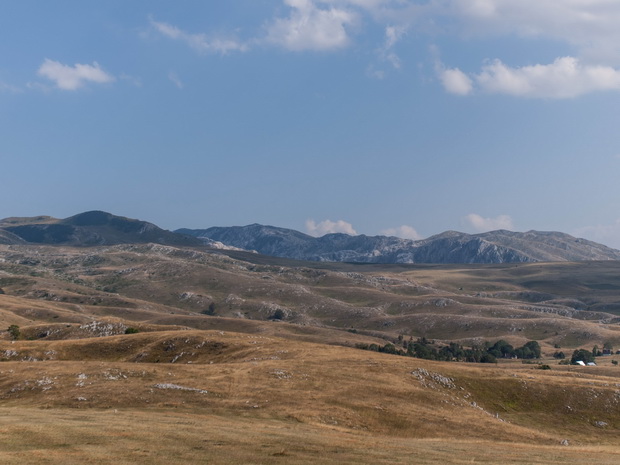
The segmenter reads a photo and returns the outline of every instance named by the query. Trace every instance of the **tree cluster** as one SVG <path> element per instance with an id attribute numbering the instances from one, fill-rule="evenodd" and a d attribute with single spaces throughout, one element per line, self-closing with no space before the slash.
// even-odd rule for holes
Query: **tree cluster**
<path id="1" fill-rule="evenodd" d="M 536 341 L 529 341 L 521 347 L 515 348 L 504 340 L 499 340 L 492 346 L 487 349 L 488 352 L 498 358 L 507 358 L 530 359 L 538 359 L 541 355 L 541 349 L 539 343 Z"/>
<path id="2" fill-rule="evenodd" d="M 501 340 L 492 345 L 488 343 L 480 346 L 466 347 L 454 342 L 441 346 L 423 337 L 416 340 L 404 341 L 399 336 L 399 340 L 402 344 L 402 349 L 391 343 L 381 346 L 377 344 L 357 344 L 358 348 L 379 352 L 439 361 L 458 361 L 480 363 L 495 363 L 498 358 L 516 358 L 529 359 L 540 358 L 541 352 L 538 342 L 530 341 L 523 346 L 515 349 L 505 341 Z"/>
<path id="3" fill-rule="evenodd" d="M 585 349 L 578 349 L 573 352 L 570 363 L 576 366 L 577 361 L 581 361 L 586 364 L 595 362 L 595 355 L 591 352 Z"/>

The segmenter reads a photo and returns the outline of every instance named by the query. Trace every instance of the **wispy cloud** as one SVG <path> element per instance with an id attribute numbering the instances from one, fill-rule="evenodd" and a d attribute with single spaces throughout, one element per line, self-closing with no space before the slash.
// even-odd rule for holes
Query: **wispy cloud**
<path id="1" fill-rule="evenodd" d="M 380 234 L 387 236 L 393 236 L 405 239 L 418 240 L 422 239 L 422 237 L 412 226 L 404 225 L 399 227 L 387 229 L 380 231 Z"/>
<path id="2" fill-rule="evenodd" d="M 173 71 L 171 71 L 167 74 L 169 79 L 177 88 L 182 90 L 184 87 L 184 85 L 177 74 Z"/>
<path id="3" fill-rule="evenodd" d="M 341 220 L 336 221 L 326 220 L 316 223 L 314 220 L 310 219 L 306 221 L 306 229 L 308 234 L 318 237 L 332 233 L 343 233 L 351 235 L 357 235 L 357 233 L 351 224 L 345 221 Z"/>
<path id="4" fill-rule="evenodd" d="M 465 223 L 476 231 L 479 232 L 483 232 L 500 229 L 513 230 L 514 228 L 513 221 L 511 217 L 507 215 L 500 215 L 494 218 L 485 218 L 477 214 L 473 213 L 468 215 L 464 218 Z"/>
<path id="5" fill-rule="evenodd" d="M 423 2 L 404 0 L 280 0 L 286 11 L 264 21 L 262 33 L 244 41 L 228 36 L 188 32 L 174 25 L 149 18 L 152 28 L 164 37 L 182 42 L 200 53 L 217 53 L 244 52 L 257 45 L 278 47 L 292 52 L 311 51 L 327 52 L 341 50 L 351 45 L 356 36 L 369 25 L 382 27 L 384 33 L 382 42 L 375 47 L 379 62 L 397 70 L 404 64 L 396 47 L 409 30 L 415 31 L 418 36 L 431 32 L 435 36 L 495 38 L 505 36 L 528 39 L 550 39 L 566 45 L 572 50 L 568 55 L 541 63 L 520 65 L 508 62 L 504 57 L 492 57 L 476 71 L 442 64 L 436 68 L 438 80 L 447 92 L 462 96 L 481 93 L 510 95 L 516 97 L 561 99 L 577 97 L 595 92 L 620 90 L 620 3 L 616 0 L 445 0 L 430 0 Z M 383 80 L 388 72 L 375 62 L 367 68 L 367 75 Z"/>
<path id="6" fill-rule="evenodd" d="M 351 42 L 346 28 L 356 22 L 358 16 L 353 12 L 346 9 L 333 7 L 323 8 L 318 7 L 313 0 L 284 0 L 285 4 L 291 8 L 290 16 L 283 18 L 276 18 L 267 25 L 267 36 L 266 41 L 292 51 L 301 51 L 310 50 L 319 51 L 339 49 L 346 47 Z"/>
<path id="7" fill-rule="evenodd" d="M 0 92 L 14 93 L 18 93 L 22 92 L 22 89 L 16 86 L 0 81 Z"/>
<path id="8" fill-rule="evenodd" d="M 123 81 L 127 82 L 136 87 L 142 87 L 142 80 L 138 77 L 132 76 L 125 73 L 121 73 L 123 74 L 120 74 L 119 79 L 123 80 Z"/>
<path id="9" fill-rule="evenodd" d="M 383 46 L 380 51 L 380 55 L 382 59 L 390 63 L 395 69 L 399 69 L 401 66 L 401 60 L 394 50 L 395 45 L 397 44 L 406 33 L 407 29 L 406 26 L 398 26 L 390 25 L 385 28 L 385 38 Z"/>
<path id="10" fill-rule="evenodd" d="M 189 33 L 173 25 L 163 22 L 156 21 L 150 17 L 150 23 L 154 29 L 165 37 L 183 42 L 191 48 L 200 53 L 216 53 L 225 54 L 236 51 L 243 52 L 249 49 L 248 45 L 234 38 L 224 37 L 210 37 L 203 33 Z"/>
<path id="11" fill-rule="evenodd" d="M 53 60 L 46 59 L 37 71 L 39 75 L 53 81 L 56 86 L 60 89 L 67 90 L 76 90 L 82 87 L 87 83 L 95 83 L 100 84 L 112 82 L 116 79 L 114 76 L 103 71 L 96 61 L 92 65 L 86 64 L 76 64 L 72 67 Z"/>

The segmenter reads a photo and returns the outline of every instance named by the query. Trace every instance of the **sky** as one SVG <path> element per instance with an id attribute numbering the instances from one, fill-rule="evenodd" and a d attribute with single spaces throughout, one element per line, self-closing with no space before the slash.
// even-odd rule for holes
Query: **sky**
<path id="1" fill-rule="evenodd" d="M 187 0 L 180 2 L 154 0 L 5 0 L 0 7 L 0 217 L 46 215 L 63 218 L 93 209 L 152 222 L 166 229 L 262 224 L 291 228 L 317 236 L 332 232 L 423 238 L 449 230 L 475 233 L 498 229 L 560 231 L 620 248 L 620 2 L 613 0 Z"/>

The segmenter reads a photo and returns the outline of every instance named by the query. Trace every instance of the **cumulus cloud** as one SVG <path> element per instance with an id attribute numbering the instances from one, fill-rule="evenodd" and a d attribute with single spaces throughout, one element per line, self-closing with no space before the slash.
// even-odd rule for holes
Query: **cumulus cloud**
<path id="1" fill-rule="evenodd" d="M 286 11 L 264 22 L 262 36 L 244 41 L 199 33 L 189 33 L 171 24 L 150 19 L 153 30 L 166 37 L 183 42 L 200 53 L 224 53 L 249 50 L 251 44 L 272 45 L 291 51 L 332 51 L 344 49 L 352 43 L 353 33 L 371 24 L 384 30 L 383 40 L 375 48 L 380 63 L 397 69 L 403 65 L 396 46 L 409 29 L 419 34 L 431 33 L 435 37 L 446 35 L 468 38 L 473 36 L 489 38 L 503 37 L 552 40 L 571 48 L 569 55 L 537 64 L 528 63 L 524 66 L 506 62 L 505 57 L 485 63 L 478 71 L 442 65 L 436 69 L 438 80 L 447 92 L 463 96 L 475 93 L 505 94 L 518 97 L 559 99 L 576 97 L 593 92 L 620 90 L 620 8 L 618 0 L 428 0 L 423 2 L 408 0 L 280 0 Z M 387 75 L 387 70 L 375 63 L 367 68 L 367 75 L 380 79 Z"/>
<path id="2" fill-rule="evenodd" d="M 217 53 L 224 54 L 235 51 L 243 52 L 248 50 L 248 45 L 233 38 L 215 37 L 209 37 L 203 33 L 188 33 L 173 25 L 163 22 L 156 21 L 151 18 L 150 20 L 151 24 L 156 31 L 168 38 L 181 41 L 199 53 Z"/>
<path id="3" fill-rule="evenodd" d="M 539 64 L 520 67 L 510 67 L 499 60 L 495 60 L 484 65 L 480 73 L 469 76 L 459 69 L 445 69 L 441 65 L 438 70 L 438 74 L 446 91 L 457 95 L 468 95 L 474 90 L 474 86 L 484 92 L 510 95 L 519 97 L 561 99 L 573 98 L 593 92 L 606 91 L 620 91 L 620 71 L 608 66 L 584 65 L 576 57 L 560 57 L 550 64 Z"/>
<path id="4" fill-rule="evenodd" d="M 463 72 L 457 68 L 452 69 L 440 69 L 439 74 L 440 79 L 445 90 L 450 93 L 458 95 L 469 95 L 473 90 L 473 80 Z"/>
<path id="5" fill-rule="evenodd" d="M 405 239 L 418 240 L 422 239 L 419 233 L 411 226 L 404 225 L 399 227 L 387 229 L 380 231 L 380 234 L 387 236 L 393 236 Z"/>
<path id="6" fill-rule="evenodd" d="M 617 219 L 616 221 L 610 224 L 602 224 L 591 226 L 586 226 L 578 229 L 571 234 L 577 237 L 583 237 L 593 241 L 601 243 L 610 247 L 620 249 L 620 219 Z"/>
<path id="7" fill-rule="evenodd" d="M 547 65 L 540 64 L 515 68 L 507 66 L 498 60 L 484 66 L 481 73 L 476 76 L 476 80 L 479 86 L 487 92 L 508 94 L 517 96 L 551 98 L 570 98 L 597 91 L 620 90 L 620 71 L 608 66 L 592 66 L 582 65 L 578 59 L 573 57 L 562 57 Z"/>
<path id="8" fill-rule="evenodd" d="M 357 18 L 356 14 L 346 9 L 332 7 L 322 8 L 318 7 L 313 0 L 284 0 L 285 4 L 291 8 L 290 16 L 273 20 L 267 27 L 267 41 L 292 51 L 312 50 L 316 51 L 340 49 L 346 47 L 350 42 L 347 27 L 353 24 Z"/>
<path id="9" fill-rule="evenodd" d="M 478 232 L 483 232 L 500 229 L 513 230 L 514 228 L 513 221 L 511 217 L 507 215 L 500 215 L 494 218 L 485 218 L 477 214 L 471 213 L 464 218 L 465 222 L 471 227 Z"/>
<path id="10" fill-rule="evenodd" d="M 84 64 L 76 64 L 72 67 L 46 58 L 38 70 L 39 75 L 53 81 L 56 87 L 65 90 L 76 90 L 82 87 L 89 82 L 101 84 L 114 81 L 115 77 L 107 73 L 100 68 L 99 64 L 94 61 L 92 65 Z"/>
<path id="11" fill-rule="evenodd" d="M 343 233 L 351 235 L 358 235 L 351 224 L 345 221 L 341 220 L 336 221 L 326 220 L 316 223 L 314 220 L 310 219 L 306 221 L 306 229 L 309 235 L 318 237 L 332 233 Z"/>

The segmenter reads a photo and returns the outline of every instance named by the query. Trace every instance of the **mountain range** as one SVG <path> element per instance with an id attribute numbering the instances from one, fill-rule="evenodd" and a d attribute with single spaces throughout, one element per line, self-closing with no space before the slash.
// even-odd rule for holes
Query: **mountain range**
<path id="1" fill-rule="evenodd" d="M 127 218 L 100 211 L 90 211 L 64 219 L 59 219 L 48 216 L 6 218 L 0 221 L 0 244 L 35 244 L 81 246 L 152 243 L 174 246 L 203 247 L 252 251 L 264 255 L 308 261 L 375 263 L 435 263 L 439 264 L 458 263 L 468 264 L 606 260 L 620 260 L 620 251 L 589 241 L 558 232 L 542 232 L 538 231 L 516 232 L 501 230 L 478 234 L 471 234 L 449 231 L 419 241 L 385 236 L 348 235 L 340 233 L 328 234 L 318 238 L 294 230 L 257 224 L 229 227 L 213 227 L 206 229 L 179 229 L 173 232 L 165 230 L 149 222 Z"/>
<path id="2" fill-rule="evenodd" d="M 241 227 L 214 227 L 202 230 L 181 229 L 176 232 L 202 239 L 208 243 L 212 241 L 266 255 L 312 261 L 378 263 L 495 263 L 603 260 L 620 260 L 620 251 L 583 239 L 579 239 L 564 233 L 531 231 L 522 233 L 501 230 L 472 235 L 454 231 L 449 231 L 419 241 L 383 236 L 350 235 L 338 233 L 316 238 L 294 230 L 255 224 Z"/>

